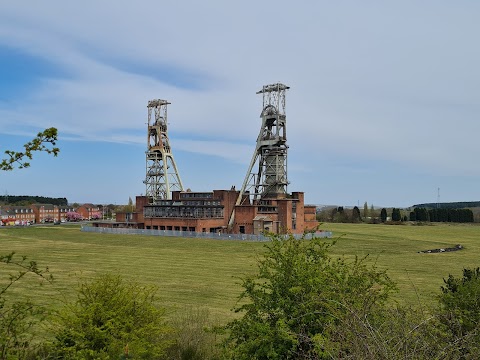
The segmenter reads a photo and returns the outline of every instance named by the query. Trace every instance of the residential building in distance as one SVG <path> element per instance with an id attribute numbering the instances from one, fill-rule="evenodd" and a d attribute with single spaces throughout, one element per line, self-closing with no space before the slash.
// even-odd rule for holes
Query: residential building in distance
<path id="1" fill-rule="evenodd" d="M 63 222 L 68 221 L 67 214 L 70 213 L 77 213 L 79 208 L 81 212 L 79 219 L 89 220 L 94 219 L 98 219 L 102 216 L 98 206 L 91 204 L 85 204 L 79 207 L 78 209 L 70 205 L 65 206 L 61 206 L 50 204 L 31 204 L 33 205 L 24 206 L 6 205 L 0 206 L 0 225 L 25 225 L 46 223 Z"/>
<path id="2" fill-rule="evenodd" d="M 1 210 L 1 219 L 3 224 L 7 225 L 24 225 L 31 224 L 35 222 L 35 214 L 32 208 L 28 206 L 3 206 Z"/>
<path id="3" fill-rule="evenodd" d="M 54 222 L 58 217 L 58 209 L 57 205 L 47 204 L 33 204 L 29 206 L 33 209 L 33 210 L 35 214 L 35 223 L 45 223 Z"/>
<path id="4" fill-rule="evenodd" d="M 99 207 L 90 203 L 88 203 L 80 206 L 75 210 L 80 214 L 83 219 L 88 220 L 96 220 L 101 218 L 101 212 Z"/>

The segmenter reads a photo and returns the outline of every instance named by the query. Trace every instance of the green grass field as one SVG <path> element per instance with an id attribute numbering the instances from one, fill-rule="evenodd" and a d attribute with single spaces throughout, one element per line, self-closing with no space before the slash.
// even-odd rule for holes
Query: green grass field
<path id="1" fill-rule="evenodd" d="M 163 305 L 170 309 L 181 309 L 189 306 L 207 308 L 217 318 L 228 319 L 235 315 L 231 311 L 241 290 L 238 277 L 256 270 L 256 257 L 262 253 L 263 243 L 201 239 L 190 239 L 129 235 L 117 235 L 86 233 L 80 231 L 78 226 L 53 226 L 0 229 L 0 254 L 6 254 L 12 251 L 37 261 L 40 266 L 48 266 L 55 278 L 54 285 L 34 286 L 28 281 L 39 282 L 34 278 L 24 281 L 11 292 L 12 296 L 18 297 L 28 295 L 45 302 L 53 302 L 64 297 L 72 299 L 75 286 L 81 277 L 89 277 L 100 272 L 110 272 L 143 282 L 158 284 Z M 379 267 L 386 270 L 401 289 L 396 299 L 416 302 L 417 294 L 422 302 L 430 303 L 449 273 L 459 276 L 464 267 L 480 267 L 480 226 L 465 225 L 400 226 L 357 224 L 323 224 L 322 228 L 333 231 L 335 237 L 340 236 L 332 251 L 332 255 L 366 256 Z M 464 250 L 449 253 L 419 254 L 418 251 L 453 246 L 457 244 L 464 245 Z M 0 280 L 2 284 L 12 269 L 0 265 Z"/>

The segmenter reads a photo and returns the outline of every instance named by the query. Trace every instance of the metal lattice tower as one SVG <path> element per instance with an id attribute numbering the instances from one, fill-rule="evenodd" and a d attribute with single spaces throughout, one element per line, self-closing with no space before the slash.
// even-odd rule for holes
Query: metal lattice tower
<path id="1" fill-rule="evenodd" d="M 254 203 L 261 199 L 284 198 L 287 193 L 287 153 L 288 147 L 286 143 L 286 128 L 285 99 L 286 91 L 290 87 L 279 83 L 264 86 L 257 94 L 263 94 L 263 107 L 260 115 L 262 122 L 255 149 L 250 165 L 237 201 L 238 206 L 244 198 L 247 190 Z"/>
<path id="2" fill-rule="evenodd" d="M 172 191 L 176 190 L 183 191 L 183 186 L 172 154 L 167 131 L 168 126 L 167 117 L 167 107 L 170 103 L 166 100 L 156 99 L 148 102 L 148 133 L 146 157 L 146 177 L 144 181 L 146 185 L 146 195 L 149 199 L 149 204 L 156 204 L 159 200 L 166 199 L 171 199 Z"/>

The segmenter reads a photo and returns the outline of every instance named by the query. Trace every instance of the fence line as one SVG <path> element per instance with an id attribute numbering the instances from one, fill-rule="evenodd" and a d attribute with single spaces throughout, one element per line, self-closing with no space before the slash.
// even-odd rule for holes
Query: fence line
<path id="1" fill-rule="evenodd" d="M 257 241 L 255 242 L 269 241 L 269 237 L 264 235 L 242 234 L 227 234 L 221 233 L 199 232 L 184 231 L 164 230 L 143 229 L 121 228 L 117 228 L 95 227 L 83 225 L 81 227 L 81 231 L 86 232 L 113 234 L 138 235 L 168 236 L 172 237 L 195 238 L 203 238 L 224 240 Z M 332 232 L 328 231 L 320 231 L 322 232 L 311 233 L 307 233 L 304 238 L 309 240 L 313 237 L 322 238 L 332 238 Z M 298 239 L 303 237 L 303 234 L 293 234 L 294 237 Z"/>

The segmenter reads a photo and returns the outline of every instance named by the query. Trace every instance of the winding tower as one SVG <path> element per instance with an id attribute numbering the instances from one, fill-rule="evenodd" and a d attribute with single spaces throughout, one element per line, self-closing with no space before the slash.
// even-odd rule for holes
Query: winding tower
<path id="1" fill-rule="evenodd" d="M 285 111 L 286 101 L 285 96 L 289 86 L 279 83 L 264 86 L 257 94 L 262 94 L 263 98 L 263 105 L 260 117 L 262 121 L 254 152 L 249 167 L 237 201 L 237 205 L 241 205 L 248 197 L 252 204 L 257 204 L 260 200 L 285 198 L 287 193 L 287 158 L 286 115 Z"/>
<path id="2" fill-rule="evenodd" d="M 183 187 L 177 167 L 170 147 L 167 130 L 168 126 L 167 117 L 167 107 L 170 103 L 166 100 L 156 99 L 148 102 L 148 132 L 146 158 L 146 177 L 144 181 L 146 188 L 146 194 L 150 204 L 155 204 L 164 199 L 171 199 L 172 190 L 183 191 Z"/>

